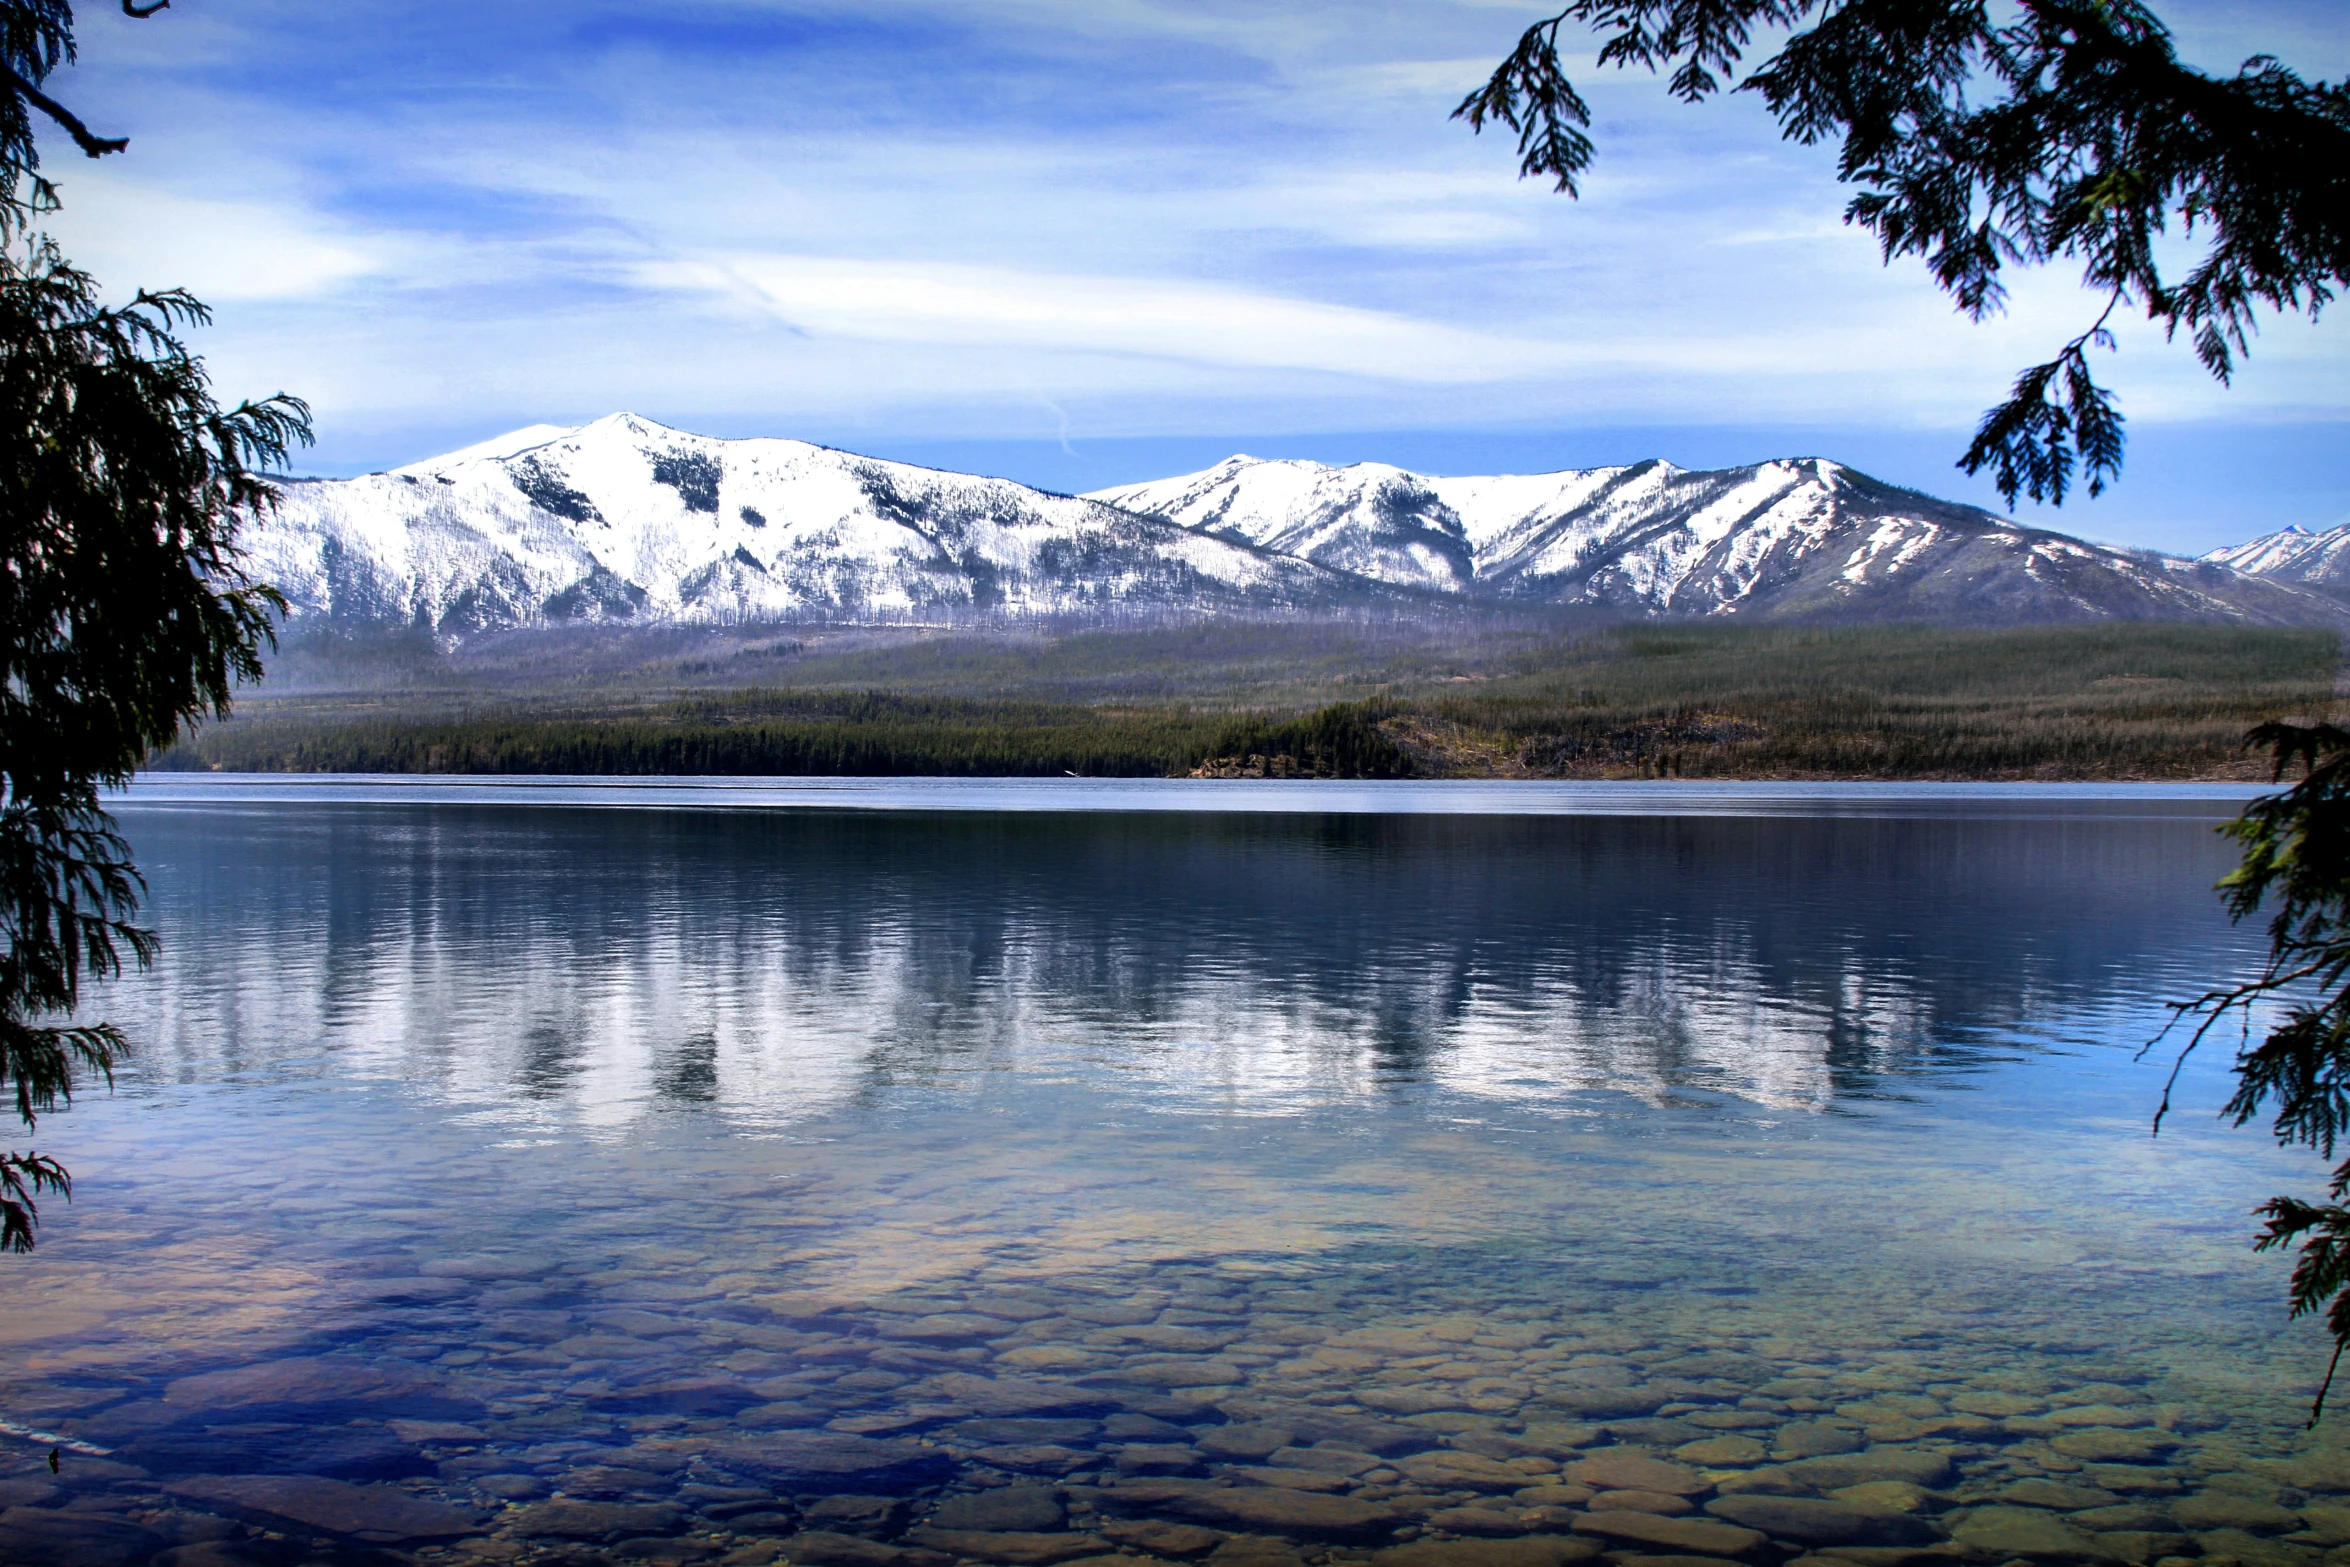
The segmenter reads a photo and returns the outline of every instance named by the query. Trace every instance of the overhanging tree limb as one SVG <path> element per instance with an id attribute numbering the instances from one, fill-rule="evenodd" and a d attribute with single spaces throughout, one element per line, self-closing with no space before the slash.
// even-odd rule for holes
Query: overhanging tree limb
<path id="1" fill-rule="evenodd" d="M 0 91 L 13 91 L 64 128 L 79 147 L 92 159 L 126 150 L 129 138 L 100 138 L 90 131 L 83 121 L 41 91 L 12 68 L 0 64 Z"/>
<path id="2" fill-rule="evenodd" d="M 1525 30 L 1511 54 L 1453 112 L 1476 130 L 1498 123 L 1517 133 L 1522 176 L 1547 175 L 1570 196 L 1593 161 L 1589 109 L 1560 64 L 1561 29 L 1580 24 L 1599 36 L 1598 64 L 1670 72 L 1669 91 L 1690 103 L 1727 89 L 1760 93 L 1790 141 L 1839 144 L 1838 177 L 1857 188 L 1845 219 L 1875 233 L 1885 260 L 1914 255 L 1961 310 L 1977 320 L 2004 307 L 2007 269 L 2071 259 L 2097 292 L 2136 304 L 2173 339 L 2183 333 L 2206 371 L 2226 384 L 2265 311 L 2317 316 L 2350 277 L 2350 86 L 2305 81 L 2272 58 L 2257 56 L 2223 78 L 2181 64 L 2167 30 L 2143 0 L 2019 0 L 1995 19 L 1986 0 L 1576 0 Z M 2093 335 L 2019 376 L 2007 399 L 1987 414 L 1960 466 L 1993 472 L 2012 507 L 2019 493 L 2060 505 L 2079 470 L 2097 495 L 2120 471 L 2120 413 L 2083 353 Z M 2198 257 L 2174 279 L 2160 258 L 2166 235 L 2201 243 Z M 1755 35 L 1793 29 L 1777 53 L 1740 76 Z"/>
<path id="3" fill-rule="evenodd" d="M 2235 1061 L 2236 1089 L 2221 1113 L 2240 1127 L 2266 1115 L 2279 1144 L 2305 1147 L 2331 1161 L 2350 1138 L 2350 731 L 2337 726 L 2272 723 L 2253 730 L 2248 742 L 2270 750 L 2279 783 L 2297 765 L 2304 775 L 2288 789 L 2256 801 L 2224 829 L 2245 846 L 2241 865 L 2220 883 L 2231 914 L 2239 921 L 2270 907 L 2268 960 L 2253 980 L 2217 989 L 2174 1008 L 2174 1026 L 2192 1017 L 2197 1025 L 2173 1064 L 2170 1081 L 2223 1018 L 2238 1018 L 2245 1030 Z M 2320 1418 L 2350 1336 L 2350 1184 L 2350 1159 L 2335 1167 L 2324 1204 L 2278 1195 L 2253 1211 L 2265 1221 L 2255 1249 L 2299 1248 L 2289 1288 L 2289 1317 L 2324 1313 L 2336 1347 L 2312 1405 L 2311 1425 Z M 2281 1007 L 2260 1043 L 2250 1043 L 2255 1010 Z M 2158 1135 L 2169 1101 L 2168 1086 L 2153 1128 Z"/>
<path id="4" fill-rule="evenodd" d="M 240 520 L 274 504 L 268 476 L 310 432 L 306 405 L 285 396 L 223 409 L 176 331 L 210 319 L 202 304 L 181 290 L 141 291 L 123 308 L 101 306 L 94 282 L 37 235 L 0 252 L 0 938 L 0 1100 L 27 1126 L 71 1099 L 79 1077 L 110 1078 L 125 1042 L 111 1026 L 72 1020 L 87 982 L 151 960 L 155 938 L 135 922 L 143 884 L 100 799 L 194 717 L 225 712 L 234 685 L 256 677 L 282 597 L 245 577 L 235 540 Z M 75 57 L 69 0 L 0 0 L 0 242 L 20 237 L 36 214 L 55 206 L 56 188 L 37 174 L 36 113 L 58 125 L 92 158 L 123 150 L 127 140 L 101 138 L 42 89 L 52 70 Z M 31 1247 L 42 1194 L 71 1195 L 70 1176 L 52 1156 L 0 1152 L 0 1250 Z M 166 7 L 123 0 L 126 16 L 148 18 Z"/>

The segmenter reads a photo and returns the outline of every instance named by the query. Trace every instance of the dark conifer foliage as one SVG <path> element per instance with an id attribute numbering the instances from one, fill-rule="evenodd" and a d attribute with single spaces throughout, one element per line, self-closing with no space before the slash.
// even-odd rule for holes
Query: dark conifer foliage
<path id="1" fill-rule="evenodd" d="M 0 3 L 0 243 L 15 247 L 0 255 L 0 916 L 8 941 L 0 966 L 0 1086 L 26 1125 L 71 1096 L 78 1072 L 109 1074 L 123 1042 L 111 1026 L 73 1019 L 85 982 L 151 958 L 153 938 L 134 923 L 141 880 L 100 799 L 195 715 L 225 713 L 235 683 L 257 677 L 278 595 L 244 578 L 234 544 L 238 518 L 272 503 L 275 493 L 261 475 L 308 435 L 308 409 L 288 396 L 222 410 L 177 332 L 209 319 L 202 304 L 180 291 L 141 292 L 122 308 L 103 307 L 94 282 L 26 226 L 57 194 L 36 172 L 32 110 L 58 123 L 93 158 L 125 145 L 97 137 L 40 89 L 50 70 L 73 57 L 71 8 L 57 0 Z M 0 1248 L 30 1248 L 40 1192 L 70 1190 L 65 1169 L 39 1152 L 0 1154 Z M 133 17 L 161 10 L 124 4 Z"/>
<path id="2" fill-rule="evenodd" d="M 1589 108 L 1560 67 L 1560 30 L 1570 23 L 1602 33 L 1601 64 L 1671 70 L 1670 91 L 1693 103 L 1729 86 L 1761 95 L 1792 141 L 1841 143 L 1839 177 L 1860 188 L 1845 216 L 1875 233 L 1886 258 L 1919 256 L 1962 311 L 1977 320 L 2003 307 L 2007 267 L 2073 260 L 2102 304 L 2087 329 L 2018 377 L 2007 400 L 1987 412 L 1959 465 L 1971 474 L 1989 468 L 2004 495 L 2061 504 L 2079 473 L 2095 496 L 2123 464 L 2123 415 L 2093 374 L 2087 350 L 2114 345 L 2107 325 L 2117 310 L 2138 308 L 2173 336 L 2184 332 L 2207 370 L 2225 383 L 2248 348 L 2261 309 L 2315 316 L 2350 275 L 2350 85 L 2306 82 L 2272 58 L 2254 57 L 2225 79 L 2183 66 L 2160 19 L 2140 0 L 2021 0 L 1995 9 L 1984 0 L 1575 0 L 1525 32 L 1511 56 L 1454 112 L 1477 129 L 1494 122 L 1518 134 L 1522 174 L 1550 176 L 1570 196 L 1593 159 Z M 1774 57 L 1739 76 L 1756 32 L 1798 28 Z M 2156 250 L 2173 232 L 2200 245 L 2183 274 L 2167 271 Z"/>
<path id="3" fill-rule="evenodd" d="M 2257 801 L 2226 829 L 2245 846 L 2243 864 L 2220 884 L 2238 921 L 2270 906 L 2270 957 L 2259 977 L 2211 992 L 2179 1010 L 2197 1023 L 2171 1074 L 2223 1019 L 2239 1017 L 2249 1033 L 2254 1008 L 2281 1003 L 2283 1014 L 2258 1045 L 2241 1049 L 2236 1062 L 2237 1088 L 2225 1111 L 2240 1127 L 2273 1110 L 2271 1128 L 2279 1143 L 2308 1147 L 2330 1161 L 2350 1135 L 2350 731 L 2332 724 L 2271 723 L 2254 730 L 2250 742 L 2272 751 L 2279 782 L 2297 766 L 2303 775 L 2290 789 Z M 2337 1345 L 2310 1414 L 2316 1424 L 2350 1340 L 2350 1159 L 2337 1165 L 2323 1203 L 2279 1195 L 2256 1210 L 2267 1222 L 2258 1249 L 2300 1248 L 2290 1287 L 2291 1316 L 2323 1313 Z"/>

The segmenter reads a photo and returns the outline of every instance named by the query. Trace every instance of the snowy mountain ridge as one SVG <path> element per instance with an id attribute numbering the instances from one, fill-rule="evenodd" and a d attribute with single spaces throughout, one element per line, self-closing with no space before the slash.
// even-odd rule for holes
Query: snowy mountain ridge
<path id="1" fill-rule="evenodd" d="M 2321 587 L 2350 587 L 2350 522 L 2314 533 L 2295 525 L 2202 556 L 2203 561 L 2251 575 Z"/>
<path id="2" fill-rule="evenodd" d="M 2119 617 L 2332 622 L 2334 607 L 2186 562 L 2114 550 L 1892 486 L 1828 459 L 1781 460 L 1721 471 L 1684 470 L 1662 461 L 1538 475 L 1434 478 L 1371 462 L 1346 467 L 1237 457 L 1193 475 L 1094 492 L 1092 498 L 1348 571 L 1438 591 L 1595 606 L 1633 613 L 1844 619 L 1913 618 L 1982 623 L 2039 622 Z"/>
<path id="3" fill-rule="evenodd" d="M 1282 605 L 1346 599 L 1364 587 L 1309 564 L 1077 498 L 1050 495 L 1002 480 L 950 475 L 783 439 L 719 440 L 618 413 L 577 428 L 536 426 L 444 456 L 352 480 L 289 483 L 280 506 L 247 531 L 252 571 L 285 592 L 299 614 L 418 625 L 449 636 L 498 627 L 585 620 L 738 622 L 816 612 L 897 616 L 947 606 L 1034 613 L 1123 604 Z"/>
<path id="4" fill-rule="evenodd" d="M 1201 472 L 1072 497 L 780 439 L 717 440 L 617 413 L 579 427 L 537 425 L 381 474 L 287 483 L 282 504 L 245 531 L 252 573 L 285 591 L 298 616 L 412 625 L 444 635 L 587 620 L 712 623 L 822 615 L 900 618 L 945 610 L 1020 615 L 1131 608 L 1188 611 L 1304 610 L 1474 600 L 1595 607 L 1621 613 L 2014 623 L 2125 617 L 2340 624 L 2347 612 L 2323 593 L 2264 580 L 2227 560 L 2192 564 L 2112 550 L 1892 486 L 1822 458 L 1695 472 L 1660 461 L 1533 475 L 1434 477 L 1374 462 L 1343 467 L 1236 456 Z"/>

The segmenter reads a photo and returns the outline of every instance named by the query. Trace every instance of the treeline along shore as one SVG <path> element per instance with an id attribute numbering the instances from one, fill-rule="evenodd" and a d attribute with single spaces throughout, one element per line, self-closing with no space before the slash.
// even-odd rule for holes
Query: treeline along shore
<path id="1" fill-rule="evenodd" d="M 2254 723 L 2333 715 L 2342 648 L 2332 631 L 2146 623 L 1984 630 L 1902 625 L 1844 628 L 1661 624 L 1487 634 L 1450 648 L 1434 636 L 1344 627 L 1320 637 L 1293 625 L 997 637 L 961 632 L 831 650 L 820 636 L 736 649 L 734 658 L 662 656 L 595 679 L 520 680 L 515 648 L 501 649 L 492 682 L 457 665 L 376 688 L 263 692 L 153 761 L 159 769 L 279 772 L 627 775 L 797 775 L 2007 779 L 2262 778 L 2241 740 Z M 768 683 L 727 684 L 738 664 Z"/>

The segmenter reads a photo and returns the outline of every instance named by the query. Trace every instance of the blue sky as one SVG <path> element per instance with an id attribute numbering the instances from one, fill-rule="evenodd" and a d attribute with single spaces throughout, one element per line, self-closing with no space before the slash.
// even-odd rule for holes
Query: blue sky
<path id="1" fill-rule="evenodd" d="M 1536 10 L 1507 0 L 1283 5 L 1276 0 L 1044 0 L 455 4 L 432 0 L 184 0 L 145 23 L 85 4 L 82 63 L 55 86 L 130 153 L 96 165 L 49 145 L 68 202 L 56 231 L 109 286 L 187 284 L 219 312 L 199 341 L 224 395 L 295 390 L 320 416 L 307 472 L 364 472 L 537 421 L 575 422 L 622 408 L 708 434 L 779 434 L 1075 490 L 1201 466 L 1229 452 L 1395 461 L 1439 472 L 1543 469 L 1662 456 L 1693 466 L 1819 452 L 1943 495 L 1996 500 L 1950 467 L 1982 406 L 2095 313 L 2069 274 L 2020 277 L 2009 316 L 1981 327 L 1960 319 L 1912 263 L 1882 266 L 1868 235 L 1842 226 L 1830 151 L 1787 146 L 1751 100 L 1679 107 L 1648 76 L 1585 72 L 1601 156 L 1580 203 L 1515 179 L 1511 146 L 1446 120 Z M 2117 492 L 2036 520 L 2097 537 L 2195 551 L 2281 525 L 2350 521 L 2350 341 L 2333 318 L 2272 323 L 2230 391 L 2141 325 L 2106 366 L 2132 420 L 2131 464 Z M 2315 76 L 2350 74 L 2350 9 L 2333 0 L 2163 0 L 2188 58 L 2218 68 L 2264 50 Z"/>

